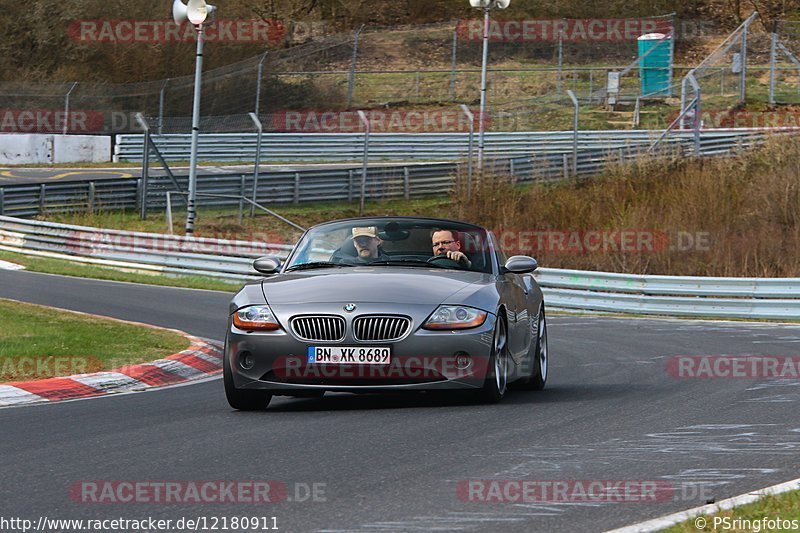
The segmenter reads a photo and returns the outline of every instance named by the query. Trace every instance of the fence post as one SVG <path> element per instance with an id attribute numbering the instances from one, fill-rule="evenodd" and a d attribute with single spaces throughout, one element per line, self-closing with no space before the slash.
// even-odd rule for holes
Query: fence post
<path id="1" fill-rule="evenodd" d="M 745 103 L 746 99 L 746 84 L 747 62 L 747 41 L 749 26 L 749 24 L 745 24 L 743 29 L 741 47 L 741 58 L 740 89 L 740 103 Z"/>
<path id="2" fill-rule="evenodd" d="M 777 51 L 778 29 L 778 21 L 774 19 L 771 36 L 770 57 L 769 88 L 769 94 L 768 103 L 773 106 L 775 102 L 775 87 L 776 67 L 777 59 L 776 55 Z"/>
<path id="3" fill-rule="evenodd" d="M 593 70 L 591 67 L 589 70 L 589 101 L 590 105 L 593 104 Z"/>
<path id="4" fill-rule="evenodd" d="M 369 143 L 370 129 L 370 122 L 366 115 L 363 111 L 359 110 L 358 115 L 365 128 L 364 147 L 360 199 L 360 216 L 364 216 L 364 209 L 366 189 L 366 184 L 368 164 Z"/>
<path id="5" fill-rule="evenodd" d="M 300 187 L 301 183 L 300 180 L 301 176 L 299 172 L 296 172 L 294 176 L 294 187 L 293 204 L 299 204 L 300 200 Z"/>
<path id="6" fill-rule="evenodd" d="M 404 189 L 404 199 L 409 201 L 410 197 L 410 173 L 408 167 L 404 167 L 403 171 L 404 171 L 403 183 Z"/>
<path id="7" fill-rule="evenodd" d="M 420 71 L 418 70 L 416 71 L 415 80 L 415 98 L 418 100 L 420 97 Z"/>
<path id="8" fill-rule="evenodd" d="M 257 129 L 257 138 L 255 159 L 254 166 L 254 177 L 252 193 L 252 203 L 250 206 L 250 218 L 254 217 L 255 211 L 255 203 L 257 203 L 257 196 L 259 175 L 259 171 L 261 155 L 261 149 L 263 130 L 262 124 L 256 113 L 249 113 L 250 118 L 254 123 Z"/>
<path id="9" fill-rule="evenodd" d="M 162 85 L 159 96 L 159 106 L 158 129 L 158 133 L 160 136 L 163 132 L 164 105 L 166 88 L 171 78 L 167 78 Z"/>
<path id="10" fill-rule="evenodd" d="M 573 121 L 573 174 L 577 176 L 578 143 L 579 115 L 580 107 L 579 103 L 573 91 L 567 89 L 567 93 L 571 100 L 574 106 Z"/>
<path id="11" fill-rule="evenodd" d="M 451 101 L 455 101 L 456 79 L 457 57 L 458 27 L 457 24 L 453 31 L 452 54 L 451 70 L 450 91 L 450 97 Z"/>
<path id="12" fill-rule="evenodd" d="M 70 95 L 76 86 L 77 86 L 78 82 L 74 82 L 66 94 L 65 97 L 64 116 L 63 133 L 65 136 L 68 132 L 69 122 L 70 96 Z"/>
<path id="13" fill-rule="evenodd" d="M 137 121 L 142 128 L 144 133 L 144 141 L 142 153 L 142 180 L 141 197 L 139 206 L 140 210 L 140 220 L 146 220 L 147 216 L 147 193 L 149 177 L 150 135 L 150 129 L 148 124 L 141 113 L 137 113 L 135 117 Z"/>
<path id="14" fill-rule="evenodd" d="M 562 83 L 562 77 L 563 55 L 563 30 L 561 26 L 559 26 L 558 43 L 558 50 L 557 73 L 557 97 L 561 97 Z"/>
<path id="15" fill-rule="evenodd" d="M 468 154 L 467 198 L 471 198 L 471 189 L 473 169 L 473 151 L 474 129 L 474 116 L 467 106 L 465 104 L 461 104 L 462 111 L 468 119 L 469 129 Z"/>
<path id="16" fill-rule="evenodd" d="M 262 76 L 263 68 L 263 64 L 269 52 L 267 50 L 262 56 L 258 64 L 257 69 L 256 91 L 255 106 L 254 112 L 257 117 L 260 110 L 260 97 Z M 251 214 L 254 207 L 255 206 L 251 206 Z"/>
<path id="17" fill-rule="evenodd" d="M 356 67 L 360 34 L 364 27 L 363 23 L 356 32 L 354 38 L 353 53 L 348 82 L 348 86 L 347 107 L 350 108 L 352 103 L 355 79 L 355 71 Z"/>
<path id="18" fill-rule="evenodd" d="M 93 214 L 95 210 L 95 204 L 96 186 L 94 181 L 90 181 L 88 185 L 88 209 L 90 214 Z"/>

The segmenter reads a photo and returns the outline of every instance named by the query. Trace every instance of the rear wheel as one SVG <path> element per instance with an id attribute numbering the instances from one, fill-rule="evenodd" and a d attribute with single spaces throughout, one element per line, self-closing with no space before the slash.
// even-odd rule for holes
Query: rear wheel
<path id="1" fill-rule="evenodd" d="M 223 363 L 223 378 L 226 397 L 230 406 L 235 409 L 244 411 L 265 410 L 271 400 L 272 395 L 263 391 L 255 390 L 244 390 L 238 389 L 234 386 L 231 367 L 229 359 L 226 354 Z"/>
<path id="2" fill-rule="evenodd" d="M 548 374 L 549 356 L 547 342 L 547 331 L 544 304 L 542 304 L 538 323 L 536 344 L 534 354 L 532 358 L 530 375 L 523 379 L 520 383 L 521 388 L 532 390 L 544 390 Z"/>
<path id="3" fill-rule="evenodd" d="M 487 403 L 495 403 L 500 401 L 506 393 L 508 377 L 508 363 L 507 330 L 503 317 L 498 317 L 494 332 L 492 352 L 488 363 L 487 372 L 480 395 L 482 400 Z"/>

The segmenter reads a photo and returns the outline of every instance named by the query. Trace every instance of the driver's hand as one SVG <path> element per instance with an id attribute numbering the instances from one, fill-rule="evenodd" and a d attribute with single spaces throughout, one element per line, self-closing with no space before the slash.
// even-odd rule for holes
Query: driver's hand
<path id="1" fill-rule="evenodd" d="M 463 252 L 457 251 L 447 251 L 446 256 L 450 259 L 459 263 L 464 264 L 468 269 L 471 265 L 471 262 Z"/>

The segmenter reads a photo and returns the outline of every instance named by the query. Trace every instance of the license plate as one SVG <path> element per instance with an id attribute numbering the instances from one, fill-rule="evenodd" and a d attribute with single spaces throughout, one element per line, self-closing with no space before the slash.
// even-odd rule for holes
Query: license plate
<path id="1" fill-rule="evenodd" d="M 391 355 L 391 351 L 390 347 L 374 347 L 360 346 L 356 347 L 336 346 L 308 346 L 308 364 L 348 364 L 371 365 L 384 365 L 390 363 Z"/>

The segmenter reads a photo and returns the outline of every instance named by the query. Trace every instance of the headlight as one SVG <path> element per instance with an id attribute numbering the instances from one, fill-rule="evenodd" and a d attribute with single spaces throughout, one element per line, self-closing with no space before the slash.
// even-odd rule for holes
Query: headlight
<path id="1" fill-rule="evenodd" d="M 281 327 L 268 305 L 255 305 L 241 308 L 234 313 L 233 318 L 233 323 L 237 328 L 245 330 L 277 330 Z"/>
<path id="2" fill-rule="evenodd" d="M 479 309 L 463 306 L 443 305 L 438 308 L 425 323 L 422 329 L 437 330 L 445 330 L 473 328 L 482 325 L 485 321 L 488 313 Z"/>

